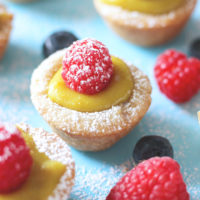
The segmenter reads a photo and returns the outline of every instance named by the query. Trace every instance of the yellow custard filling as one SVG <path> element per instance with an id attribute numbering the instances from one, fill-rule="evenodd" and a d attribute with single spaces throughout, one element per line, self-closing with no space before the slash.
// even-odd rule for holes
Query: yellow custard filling
<path id="1" fill-rule="evenodd" d="M 33 159 L 33 164 L 30 176 L 29 177 L 25 183 L 20 188 L 13 192 L 12 193 L 0 195 L 0 200 L 47 200 L 48 198 L 53 192 L 60 180 L 66 169 L 66 168 L 62 163 L 55 161 L 49 159 L 44 153 L 40 153 L 37 149 L 35 144 L 31 136 L 26 133 L 23 133 L 23 137 L 24 137 L 26 142 L 30 149 L 31 155 Z"/>
<path id="2" fill-rule="evenodd" d="M 114 73 L 112 77 L 111 81 L 107 87 L 102 91 L 96 94 L 92 95 L 87 95 L 79 93 L 70 89 L 65 85 L 64 81 L 61 76 L 61 72 L 62 68 L 57 72 L 51 80 L 49 85 L 48 94 L 49 98 L 54 102 L 62 106 L 70 109 L 79 111 L 84 112 L 93 112 L 105 110 L 110 108 L 113 106 L 128 100 L 132 93 L 133 87 L 133 79 L 130 70 L 124 62 L 118 58 L 112 56 L 112 60 L 114 67 Z"/>
<path id="3" fill-rule="evenodd" d="M 171 11 L 181 6 L 186 0 L 99 0 L 106 4 L 112 5 L 119 6 L 126 10 L 133 11 L 137 11 L 142 12 L 148 14 L 163 14 Z"/>

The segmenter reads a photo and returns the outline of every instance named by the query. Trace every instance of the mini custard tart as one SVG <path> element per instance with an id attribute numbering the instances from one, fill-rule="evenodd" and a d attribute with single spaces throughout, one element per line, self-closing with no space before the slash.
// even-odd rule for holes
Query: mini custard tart
<path id="1" fill-rule="evenodd" d="M 183 28 L 190 17 L 193 10 L 196 4 L 197 0 L 94 0 L 95 6 L 98 12 L 112 29 L 117 33 L 123 38 L 128 41 L 135 44 L 143 46 L 154 46 L 163 44 L 171 40 L 180 33 Z"/>
<path id="2" fill-rule="evenodd" d="M 25 124 L 18 124 L 17 127 L 10 127 L 0 124 L 0 136 L 1 134 L 0 142 L 1 146 L 0 155 L 0 195 L 0 200 L 56 200 L 54 199 L 64 200 L 68 199 L 69 195 L 74 184 L 75 170 L 75 165 L 68 145 L 59 137 L 53 133 L 49 133 L 40 128 L 32 128 Z"/>
<path id="3" fill-rule="evenodd" d="M 0 60 L 3 56 L 9 41 L 10 35 L 10 33 L 12 29 L 12 23 L 13 15 L 7 11 L 8 10 L 4 7 L 6 6 L 4 6 L 0 4 Z"/>
<path id="4" fill-rule="evenodd" d="M 89 39 L 79 40 L 75 42 L 69 47 L 53 54 L 42 62 L 39 66 L 33 73 L 31 83 L 31 98 L 34 105 L 40 114 L 48 123 L 54 132 L 61 136 L 68 144 L 80 150 L 87 151 L 99 151 L 109 148 L 121 138 L 128 134 L 139 122 L 143 117 L 147 111 L 151 103 L 151 85 L 147 76 L 143 74 L 140 70 L 131 64 L 128 64 L 116 57 L 111 57 L 107 48 L 100 42 L 96 40 L 87 38 Z"/>

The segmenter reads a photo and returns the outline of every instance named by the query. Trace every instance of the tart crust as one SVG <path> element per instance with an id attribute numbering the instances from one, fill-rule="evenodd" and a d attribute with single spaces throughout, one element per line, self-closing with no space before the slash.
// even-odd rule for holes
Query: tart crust
<path id="1" fill-rule="evenodd" d="M 40 128 L 32 128 L 25 124 L 18 124 L 18 127 L 22 129 L 25 133 L 27 133 L 31 135 L 34 141 L 39 152 L 45 153 L 51 160 L 55 160 L 59 162 L 60 162 L 66 166 L 66 170 L 57 186 L 54 190 L 52 195 L 48 197 L 48 200 L 53 200 L 57 199 L 61 200 L 65 200 L 68 198 L 71 191 L 73 184 L 74 186 L 75 169 L 75 165 L 71 155 L 71 152 L 67 144 L 54 133 L 49 133 Z"/>
<path id="2" fill-rule="evenodd" d="M 198 111 L 198 114 L 197 112 L 199 122 L 200 124 L 200 111 Z"/>
<path id="3" fill-rule="evenodd" d="M 0 5 L 0 14 L 1 12 L 4 13 L 4 11 L 7 15 L 7 18 L 2 21 L 4 22 L 0 22 L 0 59 L 2 58 L 4 54 L 9 41 L 10 35 L 10 33 L 12 29 L 12 22 L 13 16 L 12 14 L 7 12 L 6 7 L 2 5 Z"/>
<path id="4" fill-rule="evenodd" d="M 94 0 L 95 7 L 99 13 L 111 28 L 123 38 L 127 40 L 132 43 L 143 46 L 154 46 L 163 44 L 171 40 L 180 33 L 183 28 L 190 17 L 193 10 L 196 4 L 197 0 L 186 0 L 182 6 L 168 13 L 164 14 L 156 15 L 146 14 L 134 11 L 129 11 L 125 10 L 118 6 L 108 5 L 104 3 L 100 0 Z"/>
<path id="5" fill-rule="evenodd" d="M 147 76 L 142 73 L 139 69 L 132 65 L 128 65 L 132 74 L 134 82 L 134 88 L 129 101 L 113 106 L 109 109 L 98 112 L 80 112 L 63 107 L 51 101 L 47 94 L 48 92 L 48 86 L 50 81 L 54 75 L 62 65 L 62 60 L 66 50 L 61 50 L 52 55 L 41 63 L 37 69 L 33 73 L 31 83 L 31 98 L 33 103 L 40 114 L 48 123 L 51 126 L 52 130 L 62 137 L 68 144 L 80 150 L 87 151 L 99 151 L 108 148 L 118 141 L 121 138 L 128 134 L 138 123 L 146 113 L 151 103 L 151 90 L 152 90 L 150 82 Z"/>

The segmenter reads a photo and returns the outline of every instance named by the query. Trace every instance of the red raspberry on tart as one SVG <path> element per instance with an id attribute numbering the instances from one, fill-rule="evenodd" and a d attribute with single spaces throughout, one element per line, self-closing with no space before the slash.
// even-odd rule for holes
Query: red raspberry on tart
<path id="1" fill-rule="evenodd" d="M 169 157 L 154 157 L 150 159 L 142 162 L 126 174 L 112 189 L 106 199 L 107 200 L 166 200 L 170 200 L 174 199 L 179 200 L 189 200 L 189 195 L 186 188 L 184 181 L 180 172 L 180 166 L 176 161 Z"/>
<path id="2" fill-rule="evenodd" d="M 63 62 L 63 67 L 62 76 L 67 86 L 68 87 L 78 92 L 86 94 L 93 94 L 97 93 L 101 91 L 109 84 L 113 71 L 113 67 L 110 54 L 107 48 L 99 41 L 92 39 L 86 39 L 74 42 L 67 50 Z"/>
<path id="3" fill-rule="evenodd" d="M 170 99 L 177 103 L 183 103 L 190 100 L 199 90 L 200 84 L 200 60 L 199 60 L 195 58 L 188 58 L 182 53 L 175 50 L 167 50 L 162 54 L 158 57 L 154 70 L 155 77 L 159 87 L 162 93 L 163 93 Z"/>
<path id="4" fill-rule="evenodd" d="M 0 124 L 0 193 L 7 193 L 12 191 L 18 188 L 25 182 L 29 175 L 31 170 L 32 164 L 32 158 L 30 154 L 30 151 L 20 133 L 17 129 L 10 129 L 4 125 Z"/>

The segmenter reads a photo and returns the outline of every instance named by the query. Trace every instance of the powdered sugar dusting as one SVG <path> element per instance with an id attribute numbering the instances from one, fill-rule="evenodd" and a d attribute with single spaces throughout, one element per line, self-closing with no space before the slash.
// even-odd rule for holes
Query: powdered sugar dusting
<path id="1" fill-rule="evenodd" d="M 4 162 L 10 158 L 13 154 L 14 151 L 15 155 L 15 156 L 19 154 L 25 150 L 28 148 L 24 145 L 19 145 L 18 142 L 21 142 L 22 138 L 20 137 L 20 133 L 18 129 L 13 125 L 9 123 L 4 123 L 0 122 L 0 144 L 2 151 L 0 155 L 0 162 Z M 16 141 L 16 137 L 14 141 L 16 142 L 17 140 L 17 144 L 13 142 L 12 141 L 13 135 L 14 137 L 17 136 L 18 138 Z"/>
<path id="2" fill-rule="evenodd" d="M 100 42 L 94 39 L 87 38 L 87 39 L 80 40 L 75 42 L 66 50 L 66 54 L 63 59 L 63 67 L 62 76 L 67 86 L 72 89 L 78 92 L 86 94 L 94 94 L 99 92 L 105 88 L 110 81 L 113 72 L 113 68 L 112 64 L 111 57 L 107 48 Z"/>
<path id="3" fill-rule="evenodd" d="M 16 134 L 20 134 L 16 127 L 17 126 L 11 125 L 13 124 L 6 122 L 8 123 L 4 123 L 0 122 L 0 141 L 3 140 L 5 140 L 9 138 L 13 135 Z"/>
<path id="4" fill-rule="evenodd" d="M 77 177 L 82 177 L 82 179 L 77 178 L 76 180 L 76 184 L 72 191 L 73 195 L 73 200 L 79 199 L 90 200 L 101 200 L 105 199 L 108 194 L 110 190 L 126 172 L 133 168 L 133 163 L 132 159 L 129 160 L 119 165 L 115 165 L 108 167 L 106 164 L 100 168 L 94 168 L 90 169 L 83 167 L 77 166 L 76 169 L 76 173 Z"/>
<path id="5" fill-rule="evenodd" d="M 0 162 L 4 162 L 5 161 L 11 156 L 12 156 L 12 154 L 9 148 L 10 147 L 4 147 L 4 151 L 3 152 L 0 156 Z"/>

